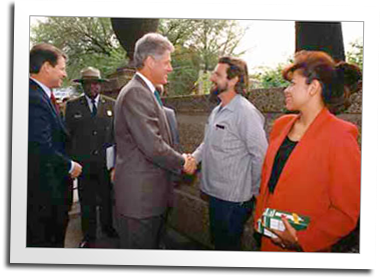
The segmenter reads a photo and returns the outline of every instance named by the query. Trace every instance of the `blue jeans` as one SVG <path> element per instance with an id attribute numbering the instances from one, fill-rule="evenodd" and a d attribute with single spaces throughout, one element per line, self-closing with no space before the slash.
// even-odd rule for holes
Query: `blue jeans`
<path id="1" fill-rule="evenodd" d="M 245 224 L 251 215 L 254 207 L 255 200 L 254 196 L 251 200 L 244 202 L 231 202 L 222 200 L 215 197 L 209 196 L 209 208 L 210 228 L 211 238 L 216 250 L 232 250 L 236 251 L 241 250 L 241 239 L 244 229 Z"/>

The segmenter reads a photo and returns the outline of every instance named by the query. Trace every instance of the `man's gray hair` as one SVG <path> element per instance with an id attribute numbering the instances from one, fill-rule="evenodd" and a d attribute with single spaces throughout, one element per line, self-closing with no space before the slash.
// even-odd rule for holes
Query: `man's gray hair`
<path id="1" fill-rule="evenodd" d="M 145 59 L 149 56 L 153 56 L 154 58 L 158 59 L 167 51 L 172 52 L 174 51 L 174 47 L 170 41 L 165 37 L 157 33 L 147 33 L 136 42 L 134 56 L 134 66 L 138 69 L 143 68 Z"/>

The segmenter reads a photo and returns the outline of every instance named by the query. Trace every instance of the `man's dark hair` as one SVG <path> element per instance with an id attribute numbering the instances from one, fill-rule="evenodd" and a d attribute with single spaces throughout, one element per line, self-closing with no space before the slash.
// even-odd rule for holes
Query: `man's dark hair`
<path id="1" fill-rule="evenodd" d="M 30 53 L 30 68 L 29 73 L 31 74 L 35 74 L 39 73 L 42 66 L 45 62 L 47 62 L 54 67 L 57 65 L 59 57 L 63 57 L 66 61 L 67 57 L 61 50 L 60 50 L 54 46 L 46 43 L 36 44 L 31 50 Z"/>
<path id="2" fill-rule="evenodd" d="M 229 66 L 227 70 L 227 78 L 230 80 L 236 77 L 238 77 L 238 81 L 236 85 L 235 86 L 235 91 L 239 94 L 244 95 L 242 96 L 247 96 L 249 87 L 249 81 L 247 64 L 242 60 L 238 58 L 236 58 L 225 56 L 227 57 L 221 57 L 217 63 L 226 64 Z"/>

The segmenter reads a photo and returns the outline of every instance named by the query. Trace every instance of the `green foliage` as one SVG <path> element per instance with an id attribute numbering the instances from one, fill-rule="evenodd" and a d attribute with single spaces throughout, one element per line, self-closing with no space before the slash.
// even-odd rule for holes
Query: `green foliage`
<path id="1" fill-rule="evenodd" d="M 254 82 L 254 88 L 263 88 L 282 87 L 286 87 L 289 83 L 282 78 L 282 69 L 288 64 L 292 63 L 292 59 L 290 57 L 285 64 L 283 63 L 278 64 L 275 68 L 261 67 L 257 70 L 255 74 L 249 75 Z M 346 55 L 346 59 L 348 63 L 357 64 L 362 70 L 363 64 L 363 43 L 360 39 L 350 43 L 350 50 L 347 51 Z"/>
<path id="2" fill-rule="evenodd" d="M 196 94 L 209 94 L 210 90 L 212 86 L 212 81 L 211 83 L 210 78 L 212 73 L 213 72 L 209 71 L 200 70 L 197 81 L 196 81 L 194 85 L 194 89 L 193 93 Z"/>
<path id="3" fill-rule="evenodd" d="M 256 83 L 255 87 L 258 88 L 265 88 L 282 87 L 287 86 L 288 82 L 283 79 L 282 76 L 281 72 L 283 68 L 283 64 L 279 64 L 276 68 L 270 68 L 266 67 L 261 69 L 261 71 L 251 75 L 250 76 L 255 82 Z"/>
<path id="4" fill-rule="evenodd" d="M 288 65 L 292 63 L 293 62 L 293 58 L 288 58 L 286 62 L 284 63 L 279 63 L 275 68 L 263 67 L 258 67 L 258 68 L 255 72 L 255 73 L 250 75 L 251 81 L 253 80 L 253 88 L 265 88 L 282 87 L 286 87 L 288 84 L 288 82 L 282 78 L 282 71 L 286 65 Z"/>
<path id="5" fill-rule="evenodd" d="M 245 31 L 240 27 L 236 21 L 232 20 L 179 19 L 161 19 L 159 27 L 159 32 L 168 38 L 172 42 L 176 49 L 172 56 L 172 62 L 174 70 L 169 79 L 170 83 L 168 90 L 168 95 L 186 95 L 194 92 L 198 94 L 198 84 L 202 82 L 203 88 L 209 86 L 209 82 L 204 80 L 204 75 L 210 75 L 206 73 L 214 69 L 220 56 L 231 55 L 237 56 L 243 53 L 236 54 L 235 50 L 238 44 L 244 35 Z M 201 91 L 208 93 L 209 88 Z"/>
<path id="6" fill-rule="evenodd" d="M 245 32 L 234 20 L 177 19 L 161 19 L 158 32 L 168 37 L 176 49 L 172 56 L 172 62 L 174 70 L 169 76 L 169 83 L 167 90 L 167 95 L 187 95 L 197 90 L 197 84 L 201 70 L 210 71 L 216 66 L 219 56 L 228 55 L 239 56 L 234 52 Z M 85 17 L 47 17 L 47 19 L 31 29 L 31 45 L 43 42 L 51 43 L 64 51 L 68 56 L 67 69 L 68 77 L 63 86 L 71 85 L 71 80 L 79 77 L 80 70 L 88 66 L 98 67 L 104 77 L 115 72 L 117 68 L 127 65 L 126 54 L 115 35 L 109 18 Z M 207 81 L 202 85 L 207 86 Z"/>
<path id="7" fill-rule="evenodd" d="M 347 59 L 347 62 L 354 64 L 355 64 L 360 67 L 361 71 L 363 68 L 363 42 L 359 39 L 351 43 L 350 44 L 350 50 L 348 50 L 346 55 Z"/>
<path id="8" fill-rule="evenodd" d="M 168 76 L 169 83 L 167 87 L 167 95 L 187 95 L 191 94 L 194 89 L 194 84 L 197 79 L 200 68 L 200 58 L 198 53 L 194 50 L 190 48 L 186 48 L 181 45 L 177 46 L 175 51 L 172 55 L 172 60 L 173 72 Z"/>
<path id="9" fill-rule="evenodd" d="M 125 62 L 125 52 L 116 37 L 112 29 L 111 23 L 109 18 L 84 17 L 47 17 L 45 21 L 32 28 L 31 33 L 31 42 L 33 45 L 38 43 L 45 42 L 50 43 L 63 50 L 68 55 L 69 59 L 67 63 L 68 80 L 64 82 L 64 86 L 70 85 L 72 79 L 79 77 L 80 70 L 86 67 L 91 66 L 98 68 L 104 76 L 112 73 Z"/>

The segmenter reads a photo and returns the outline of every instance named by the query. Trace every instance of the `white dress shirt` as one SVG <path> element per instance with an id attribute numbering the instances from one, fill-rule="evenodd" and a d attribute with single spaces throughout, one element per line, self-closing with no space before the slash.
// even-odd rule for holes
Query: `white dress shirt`
<path id="1" fill-rule="evenodd" d="M 91 111 L 92 113 L 93 111 L 93 106 L 92 99 L 90 98 L 85 94 L 84 94 L 87 101 L 89 107 Z M 95 104 L 96 108 L 99 108 L 98 103 L 99 105 L 99 100 L 100 96 L 99 98 L 100 95 L 98 94 L 95 99 Z"/>
<path id="2" fill-rule="evenodd" d="M 145 83 L 147 84 L 152 93 L 154 93 L 156 89 L 152 82 L 142 74 L 140 72 L 136 72 L 136 76 L 137 75 L 142 78 Z"/>

